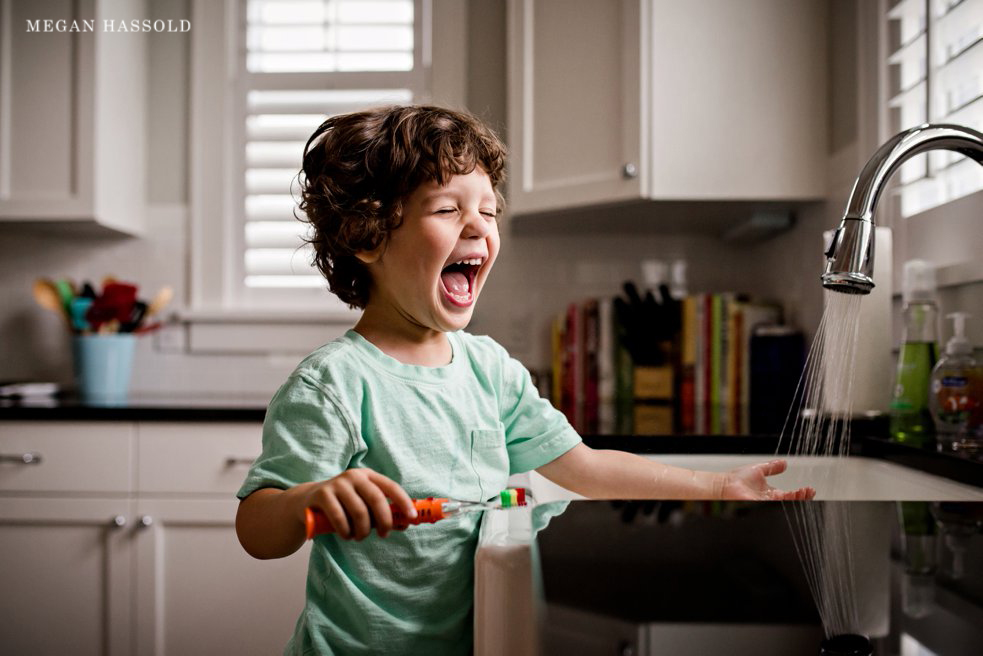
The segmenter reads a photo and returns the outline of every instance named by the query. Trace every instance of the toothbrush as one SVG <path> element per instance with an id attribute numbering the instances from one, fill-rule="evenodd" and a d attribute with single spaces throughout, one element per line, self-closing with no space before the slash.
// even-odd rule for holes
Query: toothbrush
<path id="1" fill-rule="evenodd" d="M 441 498 L 430 497 L 423 499 L 414 499 L 413 504 L 417 512 L 416 518 L 410 518 L 394 504 L 390 505 L 393 518 L 393 527 L 397 529 L 424 523 L 433 523 L 453 516 L 493 509 L 502 509 L 525 506 L 531 497 L 524 488 L 506 488 L 494 500 L 487 502 L 472 502 Z M 334 532 L 334 528 L 327 516 L 313 507 L 307 507 L 305 513 L 305 527 L 306 539 L 310 540 L 317 535 Z"/>

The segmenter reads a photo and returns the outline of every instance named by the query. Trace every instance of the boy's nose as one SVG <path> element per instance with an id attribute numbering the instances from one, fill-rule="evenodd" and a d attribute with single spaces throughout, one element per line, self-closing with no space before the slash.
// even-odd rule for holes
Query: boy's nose
<path id="1" fill-rule="evenodd" d="M 464 227 L 462 234 L 462 238 L 483 238 L 489 234 L 493 223 L 476 211 L 477 212 L 470 213 Z"/>

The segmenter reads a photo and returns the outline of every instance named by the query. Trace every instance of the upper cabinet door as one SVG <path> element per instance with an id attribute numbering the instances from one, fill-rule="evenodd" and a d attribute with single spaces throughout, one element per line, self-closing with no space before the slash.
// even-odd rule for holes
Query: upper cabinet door
<path id="1" fill-rule="evenodd" d="M 509 0 L 508 125 L 510 146 L 509 199 L 511 212 L 523 213 L 639 198 L 642 192 L 640 82 L 640 3 L 636 0 Z"/>
<path id="2" fill-rule="evenodd" d="M 142 231 L 145 197 L 144 152 L 147 34 L 140 32 L 107 30 L 106 19 L 116 24 L 147 18 L 146 0 L 0 0 L 0 213 L 0 221 L 48 224 L 54 229 L 66 226 L 107 228 L 115 233 L 138 234 Z"/>
<path id="3" fill-rule="evenodd" d="M 823 0 L 568 0 L 509 0 L 509 89 L 510 201 L 513 213 L 522 214 L 639 200 L 672 201 L 801 201 L 823 199 L 826 193 L 827 129 L 827 6 Z"/>
<path id="4" fill-rule="evenodd" d="M 91 169 L 83 166 L 86 157 L 92 157 L 91 142 L 80 141 L 80 124 L 91 101 L 92 69 L 81 64 L 92 56 L 93 32 L 37 32 L 30 25 L 43 27 L 45 20 L 64 21 L 82 20 L 78 4 L 70 0 L 44 0 L 40 2 L 21 2 L 2 0 L 5 20 L 0 23 L 0 57 L 11 56 L 0 69 L 0 199 L 3 213 L 20 213 L 37 216 L 39 208 L 47 208 L 47 214 L 73 215 L 92 205 Z"/>
<path id="5" fill-rule="evenodd" d="M 651 0 L 650 24 L 646 38 L 649 102 L 651 165 L 649 194 L 652 199 L 707 200 L 815 200 L 826 195 L 827 127 L 827 3 L 823 0 L 689 0 Z"/>

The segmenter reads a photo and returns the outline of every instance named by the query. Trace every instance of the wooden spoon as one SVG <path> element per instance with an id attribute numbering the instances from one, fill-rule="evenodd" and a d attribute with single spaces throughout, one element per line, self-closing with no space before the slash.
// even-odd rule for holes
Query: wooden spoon
<path id="1" fill-rule="evenodd" d="M 154 297 L 148 305 L 146 311 L 143 316 L 144 321 L 158 313 L 172 300 L 174 293 L 172 287 L 168 286 L 164 286 Z"/>
<path id="2" fill-rule="evenodd" d="M 36 301 L 41 307 L 54 311 L 61 316 L 69 330 L 72 331 L 71 319 L 67 312 L 62 300 L 62 298 L 54 282 L 42 278 L 36 280 L 33 285 L 33 294 Z"/>

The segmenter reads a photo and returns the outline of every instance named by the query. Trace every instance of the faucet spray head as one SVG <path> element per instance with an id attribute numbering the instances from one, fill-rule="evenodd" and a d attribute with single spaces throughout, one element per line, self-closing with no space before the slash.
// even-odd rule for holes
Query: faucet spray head
<path id="1" fill-rule="evenodd" d="M 837 229 L 826 252 L 827 260 L 825 271 L 821 277 L 823 286 L 834 291 L 851 294 L 869 294 L 875 285 L 872 278 L 874 261 L 874 224 L 868 219 L 857 218 L 846 216 Z"/>
<path id="2" fill-rule="evenodd" d="M 821 280 L 825 288 L 845 293 L 868 294 L 873 287 L 874 226 L 872 221 L 877 201 L 888 179 L 908 158 L 932 150 L 950 150 L 971 158 L 983 166 L 983 133 L 963 126 L 951 124 L 924 124 L 897 134 L 882 145 L 865 165 L 853 186 L 844 217 L 826 253 L 828 262 Z"/>

